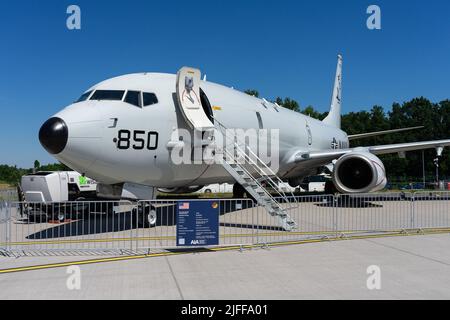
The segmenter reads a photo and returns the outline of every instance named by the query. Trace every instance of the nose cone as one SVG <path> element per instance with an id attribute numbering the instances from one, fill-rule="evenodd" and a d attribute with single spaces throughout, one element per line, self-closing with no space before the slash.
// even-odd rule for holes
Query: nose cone
<path id="1" fill-rule="evenodd" d="M 61 118 L 53 117 L 46 121 L 42 126 L 39 132 L 39 139 L 41 144 L 49 153 L 54 155 L 58 154 L 62 152 L 66 146 L 68 139 L 68 129 L 66 124 Z"/>

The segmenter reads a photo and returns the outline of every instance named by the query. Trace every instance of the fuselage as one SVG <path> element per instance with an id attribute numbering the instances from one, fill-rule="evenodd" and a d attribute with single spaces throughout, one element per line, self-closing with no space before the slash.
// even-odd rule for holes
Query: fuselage
<path id="1" fill-rule="evenodd" d="M 233 182 L 233 178 L 226 172 L 220 164 L 185 164 L 179 165 L 172 163 L 170 146 L 178 129 L 192 130 L 187 123 L 177 103 L 176 94 L 176 75 L 153 73 L 129 74 L 107 80 L 96 85 L 87 91 L 91 97 L 96 90 L 113 90 L 126 92 L 121 100 L 86 100 L 74 103 L 53 116 L 62 119 L 67 127 L 67 141 L 62 151 L 52 152 L 56 158 L 73 169 L 105 184 L 115 184 L 130 182 L 151 186 L 168 188 L 228 182 Z M 311 163 L 308 167 L 294 166 L 289 160 L 298 150 L 312 151 L 328 149 L 348 148 L 348 139 L 346 133 L 339 129 L 307 116 L 281 107 L 230 88 L 202 80 L 200 87 L 206 95 L 212 108 L 214 118 L 227 128 L 279 130 L 279 166 L 278 175 L 284 179 L 304 176 L 311 172 Z M 155 94 L 157 102 L 147 106 L 139 107 L 124 101 L 128 90 Z"/>

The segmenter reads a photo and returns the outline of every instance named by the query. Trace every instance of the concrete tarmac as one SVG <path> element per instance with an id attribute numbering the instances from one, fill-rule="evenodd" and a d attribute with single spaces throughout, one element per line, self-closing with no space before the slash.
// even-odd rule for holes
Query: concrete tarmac
<path id="1" fill-rule="evenodd" d="M 450 234 L 441 234 L 324 242 L 245 251 L 209 252 L 85 265 L 81 266 L 81 290 L 69 290 L 66 285 L 69 275 L 66 267 L 34 271 L 0 274 L 0 299 L 202 299 L 411 299 L 450 299 Z M 0 258 L 0 269 L 77 260 L 83 257 L 24 257 L 19 259 Z M 367 289 L 367 267 L 377 265 L 381 271 L 381 290 L 371 290 Z"/>

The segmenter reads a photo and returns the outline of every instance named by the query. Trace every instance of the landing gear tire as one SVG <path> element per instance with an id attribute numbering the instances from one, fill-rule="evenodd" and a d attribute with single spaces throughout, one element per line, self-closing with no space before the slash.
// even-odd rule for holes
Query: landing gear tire
<path id="1" fill-rule="evenodd" d="M 42 208 L 43 213 L 45 213 L 48 222 L 52 221 L 56 221 L 60 223 L 63 223 L 66 219 L 66 215 L 65 211 L 67 210 L 63 207 L 62 208 L 58 205 L 43 205 Z"/>
<path id="2" fill-rule="evenodd" d="M 238 199 L 248 198 L 251 199 L 255 202 L 256 202 L 256 199 L 250 194 L 246 191 L 244 187 L 237 183 L 235 183 L 233 187 L 233 198 Z"/>
<path id="3" fill-rule="evenodd" d="M 76 199 L 75 200 L 71 207 L 70 218 L 73 219 L 86 218 L 89 214 L 89 204 L 84 197 L 80 197 Z"/>
<path id="4" fill-rule="evenodd" d="M 145 206 L 144 210 L 143 211 L 141 206 L 133 210 L 133 220 L 136 223 L 132 223 L 140 228 L 144 228 L 155 227 L 157 223 L 157 214 L 156 210 L 153 206 L 149 205 Z"/>
<path id="5" fill-rule="evenodd" d="M 333 194 L 339 193 L 338 192 L 333 182 L 331 181 L 327 181 L 325 184 L 325 194 L 330 195 L 335 195 Z"/>
<path id="6" fill-rule="evenodd" d="M 66 215 L 64 213 L 60 212 L 59 211 L 56 215 L 57 220 L 60 224 L 61 223 L 65 222 L 66 218 Z"/>
<path id="7" fill-rule="evenodd" d="M 237 183 L 236 182 L 233 186 L 233 198 L 241 199 L 244 198 L 244 197 L 246 193 L 245 189 L 239 184 Z"/>

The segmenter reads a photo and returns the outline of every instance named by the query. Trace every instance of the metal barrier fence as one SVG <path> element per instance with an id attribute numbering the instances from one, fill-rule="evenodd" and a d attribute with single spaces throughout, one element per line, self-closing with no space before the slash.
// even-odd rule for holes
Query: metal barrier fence
<path id="1" fill-rule="evenodd" d="M 18 199 L 18 193 L 17 189 L 12 189 L 12 188 L 10 189 L 4 189 L 0 190 L 0 201 L 17 201 Z"/>
<path id="2" fill-rule="evenodd" d="M 357 234 L 362 234 L 402 232 L 413 229 L 450 228 L 450 192 L 423 192 L 421 193 L 388 193 L 353 195 L 319 195 L 290 198 L 282 204 L 298 226 L 295 230 L 288 232 L 280 228 L 278 218 L 269 215 L 263 207 L 257 206 L 251 199 L 185 200 L 152 200 L 133 203 L 128 201 L 55 203 L 47 204 L 41 203 L 1 202 L 0 207 L 0 248 L 5 253 L 38 254 L 43 253 L 78 254 L 99 253 L 104 255 L 121 253 L 128 254 L 152 250 L 163 250 L 177 248 L 176 238 L 177 226 L 177 207 L 180 202 L 195 202 L 214 201 L 218 204 L 219 220 L 219 246 L 261 244 Z"/>
<path id="3" fill-rule="evenodd" d="M 9 207 L 8 203 L 4 201 L 0 201 L 0 250 L 5 250 L 7 249 L 8 237 L 7 239 L 8 232 L 7 228 L 9 224 L 10 219 L 9 216 Z"/>

